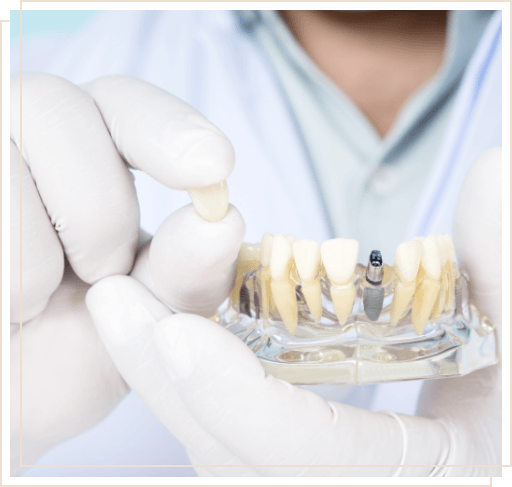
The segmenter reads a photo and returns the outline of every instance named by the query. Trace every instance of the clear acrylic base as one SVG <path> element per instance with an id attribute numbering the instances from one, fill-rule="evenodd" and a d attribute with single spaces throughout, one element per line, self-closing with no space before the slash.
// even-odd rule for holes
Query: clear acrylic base
<path id="1" fill-rule="evenodd" d="M 281 320 L 277 310 L 271 306 L 268 318 L 265 318 L 261 306 L 261 267 L 245 274 L 240 286 L 218 311 L 215 320 L 242 340 L 259 358 L 267 373 L 294 384 L 361 384 L 447 377 L 463 375 L 497 363 L 496 338 L 493 324 L 470 303 L 468 275 L 459 274 L 455 281 L 454 309 L 428 322 L 422 334 L 418 336 L 413 327 L 411 304 L 404 315 L 394 327 L 389 323 L 395 278 L 392 269 L 386 266 L 387 278 L 383 284 L 384 296 L 382 311 L 376 321 L 371 321 L 364 312 L 364 267 L 358 263 L 354 282 L 357 294 L 352 314 L 343 326 L 336 319 L 330 299 L 328 279 L 322 277 L 323 313 L 320 323 L 312 319 L 301 291 L 301 284 L 297 283 L 296 292 L 299 309 L 299 323 L 295 333 L 291 334 Z"/>

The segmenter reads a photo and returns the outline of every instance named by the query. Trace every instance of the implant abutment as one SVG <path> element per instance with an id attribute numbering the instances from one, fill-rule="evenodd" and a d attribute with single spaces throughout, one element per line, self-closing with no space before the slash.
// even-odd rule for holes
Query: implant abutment
<path id="1" fill-rule="evenodd" d="M 381 252 L 378 250 L 373 250 L 370 255 L 367 267 L 366 274 L 366 279 L 370 284 L 377 285 L 381 284 L 383 279 L 383 262 Z"/>
<path id="2" fill-rule="evenodd" d="M 371 286 L 364 288 L 363 303 L 365 313 L 371 321 L 377 321 L 383 309 L 384 291 L 383 287 L 381 285 L 384 275 L 383 268 L 383 264 L 381 252 L 377 250 L 373 250 L 370 255 L 366 272 L 366 280 Z"/>

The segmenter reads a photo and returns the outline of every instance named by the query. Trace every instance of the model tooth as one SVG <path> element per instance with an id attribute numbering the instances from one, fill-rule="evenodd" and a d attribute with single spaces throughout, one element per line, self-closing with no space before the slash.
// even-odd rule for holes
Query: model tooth
<path id="1" fill-rule="evenodd" d="M 417 286 L 413 302 L 412 315 L 412 319 L 415 330 L 418 335 L 422 334 L 426 325 L 432 314 L 440 291 L 441 283 L 441 260 L 436 237 L 432 234 L 421 240 L 423 248 L 423 252 L 421 262 L 421 270 L 418 274 Z"/>
<path id="2" fill-rule="evenodd" d="M 239 303 L 240 291 L 244 278 L 247 273 L 257 269 L 260 264 L 260 243 L 254 244 L 243 242 L 238 255 L 238 260 L 237 273 L 234 285 L 229 298 L 235 303 Z"/>
<path id="3" fill-rule="evenodd" d="M 411 283 L 399 281 L 395 286 L 390 317 L 390 322 L 391 326 L 395 326 L 398 322 L 405 312 L 411 301 L 414 295 L 416 285 L 415 281 L 409 282 Z"/>
<path id="4" fill-rule="evenodd" d="M 399 244 L 396 251 L 394 264 L 396 269 L 398 269 L 400 279 L 404 282 L 414 281 L 416 278 L 422 256 L 422 250 L 423 248 L 421 242 L 417 240 L 410 241 L 406 241 Z"/>
<path id="5" fill-rule="evenodd" d="M 228 189 L 226 181 L 222 181 L 221 183 L 203 187 L 189 188 L 187 190 L 195 208 L 201 217 L 205 220 L 211 222 L 216 222 L 222 220 L 227 214 L 229 203 Z"/>
<path id="6" fill-rule="evenodd" d="M 454 297 L 456 274 L 456 269 L 454 261 L 455 257 L 455 251 L 452 239 L 449 234 L 444 234 L 437 237 L 441 252 L 443 255 L 443 274 L 446 278 L 446 283 L 443 287 L 444 293 L 444 312 L 451 312 L 454 307 L 455 295 Z"/>
<path id="7" fill-rule="evenodd" d="M 344 324 L 350 315 L 352 311 L 356 295 L 356 292 L 353 280 L 359 247 L 358 240 L 338 238 L 324 241 L 321 246 L 321 257 L 328 277 L 331 283 L 330 291 L 335 313 L 340 324 Z"/>
<path id="8" fill-rule="evenodd" d="M 270 260 L 271 286 L 272 296 L 282 320 L 290 333 L 294 334 L 296 330 L 298 319 L 298 309 L 295 290 L 295 283 L 290 277 L 290 270 L 293 263 L 293 252 L 292 247 L 286 238 L 280 234 L 276 234 L 273 239 Z"/>
<path id="9" fill-rule="evenodd" d="M 293 234 L 289 234 L 285 237 L 290 244 L 291 246 L 296 241 L 296 237 Z"/>
<path id="10" fill-rule="evenodd" d="M 270 284 L 271 280 L 270 267 L 270 260 L 273 238 L 272 234 L 267 232 L 263 235 L 261 243 L 261 251 L 260 258 L 262 267 L 261 274 L 261 305 L 264 317 L 268 320 L 270 313 L 271 289 Z"/>
<path id="11" fill-rule="evenodd" d="M 320 322 L 322 315 L 322 297 L 319 270 L 321 260 L 320 257 L 320 244 L 315 241 L 306 239 L 296 240 L 293 244 L 293 252 L 299 277 L 302 282 L 302 292 L 313 318 L 316 322 Z"/>
<path id="12" fill-rule="evenodd" d="M 400 242 L 395 253 L 394 266 L 399 277 L 399 281 L 395 287 L 390 318 L 391 325 L 395 326 L 406 310 L 411 301 L 414 294 L 416 284 L 415 282 L 421 260 L 423 248 L 419 240 Z"/>
<path id="13" fill-rule="evenodd" d="M 276 234 L 273 239 L 272 244 L 270 260 L 270 268 L 272 279 L 276 280 L 285 278 L 289 272 L 292 264 L 293 252 L 292 247 L 285 237 L 280 234 Z"/>
<path id="14" fill-rule="evenodd" d="M 422 268 L 434 279 L 440 279 L 441 271 L 441 258 L 436 236 L 431 234 L 422 240 L 421 241 L 423 247 L 423 251 L 421 261 Z"/>
<path id="15" fill-rule="evenodd" d="M 347 321 L 352 312 L 356 295 L 356 290 L 354 284 L 350 283 L 343 287 L 335 285 L 331 285 L 330 292 L 334 310 L 339 323 L 342 325 Z"/>
<path id="16" fill-rule="evenodd" d="M 312 281 L 316 277 L 317 277 L 320 264 L 320 244 L 315 241 L 306 239 L 302 239 L 294 242 L 293 245 L 293 253 L 297 267 L 300 279 L 304 282 Z"/>
<path id="17" fill-rule="evenodd" d="M 352 279 L 355 269 L 359 247 L 358 241 L 353 239 L 336 238 L 329 240 L 323 242 L 321 246 L 321 257 L 330 281 L 339 285 L 343 285 Z"/>
<path id="18" fill-rule="evenodd" d="M 261 264 L 264 268 L 270 265 L 270 260 L 272 245 L 273 235 L 267 232 L 263 235 L 261 243 L 261 257 L 260 255 Z"/>

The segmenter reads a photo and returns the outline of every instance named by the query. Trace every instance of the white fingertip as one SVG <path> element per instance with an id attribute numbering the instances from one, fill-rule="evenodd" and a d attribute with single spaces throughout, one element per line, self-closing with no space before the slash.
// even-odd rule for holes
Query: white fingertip
<path id="1" fill-rule="evenodd" d="M 337 284 L 343 284 L 349 281 L 354 273 L 359 249 L 359 241 L 352 239 L 337 238 L 324 241 L 321 246 L 321 257 L 330 281 Z"/>
<path id="2" fill-rule="evenodd" d="M 417 274 L 422 255 L 423 248 L 421 242 L 417 240 L 410 241 L 406 241 L 399 244 L 396 250 L 394 264 L 398 270 L 402 279 L 407 282 L 415 279 Z"/>
<path id="3" fill-rule="evenodd" d="M 216 222 L 222 220 L 227 214 L 229 203 L 229 198 L 228 189 L 226 181 L 222 181 L 221 183 L 203 187 L 189 188 L 187 190 L 194 206 L 201 217 L 205 220 L 211 222 Z"/>
<path id="4" fill-rule="evenodd" d="M 227 137 L 214 125 L 188 104 L 159 88 L 139 79 L 123 76 L 105 76 L 89 83 L 82 87 L 91 94 L 97 107 L 101 112 L 104 123 L 108 128 L 119 151 L 130 165 L 141 170 L 169 188 L 181 190 L 212 185 L 224 180 L 231 174 L 235 163 L 235 154 L 233 146 Z"/>

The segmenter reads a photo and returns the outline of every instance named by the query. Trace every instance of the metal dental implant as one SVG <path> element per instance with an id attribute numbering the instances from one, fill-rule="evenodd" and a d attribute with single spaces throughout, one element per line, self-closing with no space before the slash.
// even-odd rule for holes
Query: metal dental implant
<path id="1" fill-rule="evenodd" d="M 363 301 L 364 311 L 368 318 L 372 321 L 377 321 L 383 308 L 384 290 L 381 285 L 383 278 L 383 264 L 381 252 L 377 250 L 373 250 L 370 255 L 366 273 L 366 280 L 371 286 L 364 289 Z"/>

